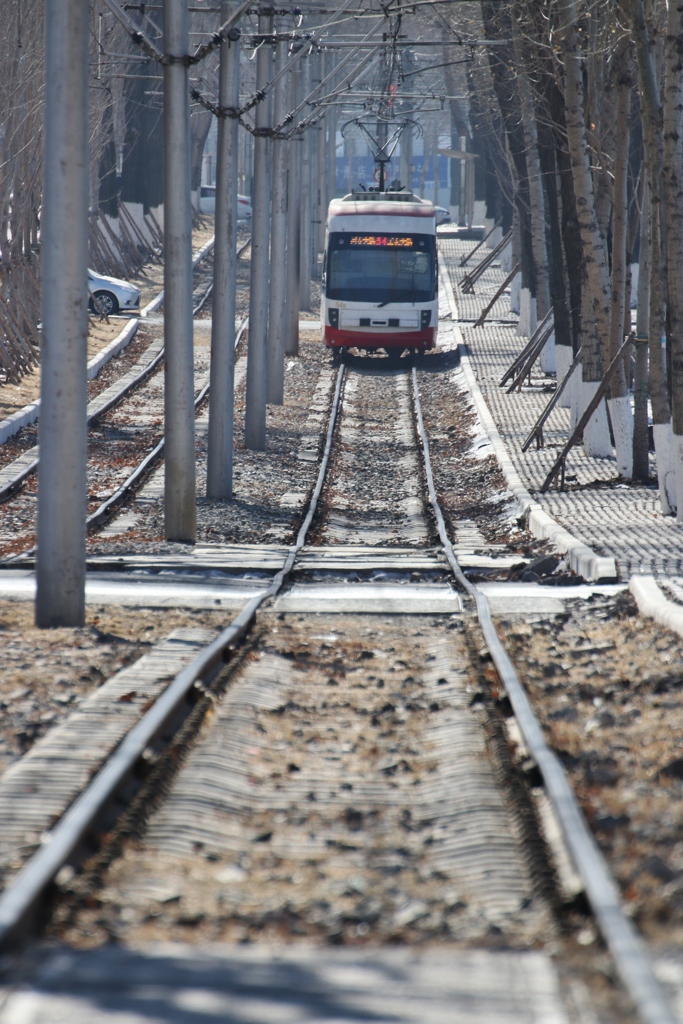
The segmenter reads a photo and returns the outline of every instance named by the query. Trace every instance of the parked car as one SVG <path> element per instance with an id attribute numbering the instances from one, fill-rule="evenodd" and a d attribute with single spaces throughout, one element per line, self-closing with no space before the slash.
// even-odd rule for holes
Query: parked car
<path id="1" fill-rule="evenodd" d="M 125 281 L 99 274 L 88 268 L 87 274 L 89 297 L 89 310 L 96 312 L 101 312 L 107 315 L 114 315 L 120 311 L 135 311 L 139 309 L 140 297 L 140 292 L 138 288 Z M 97 299 L 97 308 L 95 304 L 93 299 Z"/>
<path id="2" fill-rule="evenodd" d="M 202 213 L 215 214 L 215 206 L 216 186 L 210 185 L 203 185 L 200 190 L 200 210 Z M 249 220 L 252 215 L 252 206 L 250 197 L 238 194 L 237 199 L 238 217 L 238 221 L 242 221 Z"/>

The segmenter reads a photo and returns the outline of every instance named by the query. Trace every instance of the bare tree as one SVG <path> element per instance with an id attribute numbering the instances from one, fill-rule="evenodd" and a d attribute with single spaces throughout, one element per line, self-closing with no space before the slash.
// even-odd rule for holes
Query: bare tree
<path id="1" fill-rule="evenodd" d="M 606 367 L 609 359 L 609 344 L 611 289 L 605 244 L 599 227 L 584 114 L 584 94 L 582 57 L 577 27 L 577 10 L 575 0 L 560 0 L 560 13 L 559 26 L 564 64 L 565 110 L 568 146 L 571 162 L 579 225 L 581 234 L 588 289 L 590 295 L 596 333 L 588 329 L 583 338 L 584 353 L 581 404 L 584 408 L 597 389 L 601 378 L 602 366 Z M 611 446 L 605 417 L 600 415 L 602 405 L 584 433 L 584 444 L 589 454 L 603 456 L 611 454 Z"/>
<path id="2" fill-rule="evenodd" d="M 671 382 L 673 446 L 677 516 L 679 522 L 683 522 L 683 165 L 683 143 L 681 131 L 681 115 L 683 108 L 683 8 L 680 3 L 669 0 L 665 50 L 665 78 L 663 124 L 664 154 L 663 179 L 667 226 L 666 239 L 668 297 L 667 314 L 667 331 L 671 354 Z"/>
<path id="3" fill-rule="evenodd" d="M 617 72 L 617 97 L 614 170 L 612 197 L 612 259 L 609 352 L 610 363 L 616 355 L 624 339 L 625 300 L 627 277 L 628 191 L 629 126 L 632 84 L 631 71 L 630 39 L 626 38 L 620 45 L 616 58 Z M 620 362 L 609 386 L 608 403 L 616 450 L 617 466 L 622 476 L 629 479 L 632 475 L 633 455 L 633 420 L 624 364 Z"/>

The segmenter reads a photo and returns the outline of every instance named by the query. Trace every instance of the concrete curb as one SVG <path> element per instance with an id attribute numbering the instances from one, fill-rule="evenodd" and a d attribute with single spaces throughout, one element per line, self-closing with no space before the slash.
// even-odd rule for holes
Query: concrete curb
<path id="1" fill-rule="evenodd" d="M 668 599 L 659 587 L 654 576 L 646 574 L 630 576 L 629 589 L 635 600 L 641 614 L 652 618 L 660 625 L 667 627 L 683 637 L 683 607 Z"/>
<path id="2" fill-rule="evenodd" d="M 128 345 L 134 336 L 139 326 L 139 319 L 135 318 L 128 322 L 120 334 L 94 357 L 87 365 L 87 379 L 91 380 L 95 378 L 103 366 Z M 0 444 L 4 443 L 8 438 L 16 434 L 22 427 L 32 424 L 38 419 L 40 410 L 40 400 L 39 398 L 0 422 Z"/>
<path id="3" fill-rule="evenodd" d="M 40 406 L 40 399 L 39 399 L 25 406 L 4 420 L 0 421 L 0 444 L 5 442 L 7 439 L 15 434 L 22 428 L 35 422 L 38 418 Z"/>
<path id="4" fill-rule="evenodd" d="M 526 489 L 511 459 L 506 446 L 498 430 L 476 379 L 468 348 L 463 339 L 457 323 L 458 311 L 452 286 L 442 262 L 440 266 L 440 274 L 454 322 L 452 328 L 466 382 L 482 426 L 488 436 L 508 486 L 521 507 L 523 513 L 528 515 L 528 527 L 533 536 L 551 542 L 557 550 L 567 556 L 571 569 L 589 581 L 598 582 L 610 582 L 618 579 L 615 558 L 599 556 L 588 546 L 570 533 L 548 514 Z"/>
<path id="5" fill-rule="evenodd" d="M 140 322 L 137 317 L 129 322 L 120 335 L 116 338 L 89 362 L 87 368 L 87 380 L 95 379 L 101 368 L 128 345 L 137 331 Z"/>

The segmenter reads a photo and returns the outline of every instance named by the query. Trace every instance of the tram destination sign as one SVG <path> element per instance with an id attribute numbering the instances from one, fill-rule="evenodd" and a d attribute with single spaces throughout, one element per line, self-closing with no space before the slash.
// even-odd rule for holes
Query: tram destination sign
<path id="1" fill-rule="evenodd" d="M 424 247 L 424 236 L 418 236 L 387 234 L 359 234 L 351 236 L 348 240 L 348 245 L 352 247 L 410 249 Z M 337 237 L 337 245 L 343 247 L 345 243 L 345 237 L 342 235 Z"/>

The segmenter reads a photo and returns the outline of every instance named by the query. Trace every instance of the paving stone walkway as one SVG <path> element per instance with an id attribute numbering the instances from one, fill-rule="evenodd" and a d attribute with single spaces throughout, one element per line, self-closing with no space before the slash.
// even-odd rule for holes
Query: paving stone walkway
<path id="1" fill-rule="evenodd" d="M 615 557 L 620 578 L 626 581 L 632 573 L 653 573 L 656 577 L 683 576 L 683 528 L 677 525 L 675 517 L 663 516 L 656 484 L 648 486 L 620 482 L 614 459 L 588 458 L 581 445 L 574 448 L 567 458 L 566 491 L 560 491 L 556 483 L 545 496 L 538 491 L 569 434 L 570 409 L 555 408 L 544 428 L 545 448 L 537 449 L 535 444 L 524 454 L 520 447 L 550 399 L 553 379 L 543 375 L 538 364 L 533 370 L 531 384 L 509 395 L 498 383 L 527 340 L 517 334 L 517 316 L 509 311 L 509 292 L 496 302 L 484 327 L 474 327 L 474 322 L 507 275 L 498 261 L 485 271 L 476 284 L 474 294 L 465 295 L 460 284 L 466 271 L 459 266 L 461 257 L 473 247 L 474 242 L 455 239 L 440 239 L 441 258 L 451 281 L 458 310 L 458 328 L 468 348 L 479 385 L 517 472 L 530 493 L 563 526 L 600 555 Z M 651 473 L 654 479 L 657 467 L 651 455 Z M 479 252 L 465 269 L 471 269 L 480 257 Z"/>

